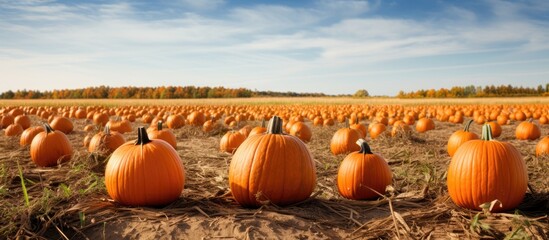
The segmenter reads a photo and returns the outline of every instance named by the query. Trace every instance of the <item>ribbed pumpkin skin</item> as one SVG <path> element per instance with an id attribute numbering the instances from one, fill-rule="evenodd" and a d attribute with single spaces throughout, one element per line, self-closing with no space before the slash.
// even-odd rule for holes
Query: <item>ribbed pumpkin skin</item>
<path id="1" fill-rule="evenodd" d="M 331 152 L 335 155 L 347 153 L 356 151 L 360 150 L 360 146 L 356 145 L 356 141 L 362 137 L 360 132 L 357 130 L 349 128 L 341 128 L 334 134 L 331 140 L 330 144 L 330 148 Z"/>
<path id="2" fill-rule="evenodd" d="M 516 208 L 521 202 L 526 192 L 528 180 L 527 169 L 525 163 L 520 154 L 511 144 L 497 141 L 471 140 L 463 144 L 457 151 L 451 160 L 447 174 L 447 179 L 448 191 L 452 200 L 459 206 L 470 209 L 481 210 L 480 205 L 498 199 L 504 206 L 500 208 L 499 203 L 494 207 L 493 212 L 498 212 Z"/>
<path id="3" fill-rule="evenodd" d="M 370 137 L 373 139 L 377 138 L 379 136 L 386 131 L 386 127 L 384 124 L 380 123 L 371 123 L 373 124 L 371 128 L 369 129 Z"/>
<path id="4" fill-rule="evenodd" d="M 132 142 L 125 143 L 113 152 L 106 166 L 105 175 L 105 184 L 109 195 L 116 201 L 122 204 L 132 206 L 160 206 L 168 204 L 178 199 L 183 189 L 185 181 L 185 173 L 183 165 L 179 156 L 175 150 L 167 143 L 161 140 L 150 140 L 151 142 L 141 145 L 136 145 Z"/>
<path id="5" fill-rule="evenodd" d="M 435 129 L 435 125 L 433 121 L 429 118 L 422 118 L 418 120 L 416 124 L 416 131 L 422 133 L 431 130 Z"/>
<path id="6" fill-rule="evenodd" d="M 353 152 L 346 156 L 340 165 L 337 177 L 337 182 L 339 193 L 345 198 L 357 200 L 370 199 L 378 197 L 380 196 L 378 194 L 371 190 L 372 189 L 382 194 L 384 193 L 387 186 L 391 184 L 392 180 L 392 173 L 385 159 L 376 154 L 365 154 L 358 152 Z"/>
<path id="7" fill-rule="evenodd" d="M 36 135 L 33 139 L 31 143 L 30 150 L 30 154 L 32 161 L 36 164 L 41 167 L 48 167 L 57 165 L 58 159 L 61 162 L 65 162 L 70 160 L 73 153 L 73 149 L 68 139 L 65 134 L 60 131 L 56 130 L 50 129 L 50 131 L 41 132 Z"/>
<path id="8" fill-rule="evenodd" d="M 470 121 L 465 125 L 464 130 L 459 130 L 455 132 L 449 137 L 447 145 L 447 150 L 450 157 L 454 156 L 455 153 L 460 146 L 464 143 L 471 140 L 479 139 L 478 135 L 468 131 L 471 121 Z"/>
<path id="9" fill-rule="evenodd" d="M 274 134 L 258 134 L 249 136 L 240 146 L 235 153 L 232 159 L 229 170 L 229 183 L 233 197 L 241 205 L 247 207 L 256 207 L 263 204 L 257 200 L 264 201 L 268 200 L 277 205 L 282 206 L 291 204 L 306 200 L 310 196 L 316 185 L 316 171 L 315 164 L 310 153 L 303 142 L 297 138 L 290 135 Z"/>
<path id="10" fill-rule="evenodd" d="M 157 124 L 157 128 L 150 128 L 147 132 L 149 138 L 152 139 L 160 139 L 165 141 L 169 144 L 175 149 L 177 149 L 177 140 L 175 135 L 171 130 L 162 128 L 162 123 L 160 120 Z"/>
<path id="11" fill-rule="evenodd" d="M 73 131 L 74 127 L 74 126 L 71 120 L 65 117 L 58 117 L 54 118 L 50 125 L 54 129 L 62 132 L 66 134 L 68 134 Z"/>
<path id="12" fill-rule="evenodd" d="M 541 131 L 539 127 L 535 124 L 534 123 L 525 121 L 526 122 L 522 122 L 517 126 L 516 131 L 516 138 L 520 140 L 534 140 L 538 139 L 541 135 Z"/>

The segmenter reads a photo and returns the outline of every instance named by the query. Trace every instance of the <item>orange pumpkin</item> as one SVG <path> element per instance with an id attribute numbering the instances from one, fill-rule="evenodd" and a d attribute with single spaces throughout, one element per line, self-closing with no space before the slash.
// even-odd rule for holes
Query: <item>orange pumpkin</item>
<path id="1" fill-rule="evenodd" d="M 166 123 L 169 129 L 178 129 L 184 126 L 185 124 L 185 119 L 182 115 L 176 114 L 174 115 L 170 115 L 167 119 Z"/>
<path id="2" fill-rule="evenodd" d="M 38 133 L 43 132 L 46 130 L 42 127 L 38 126 L 33 126 L 35 127 L 30 127 L 24 130 L 20 138 L 20 146 L 25 146 L 30 145 L 33 139 Z"/>
<path id="3" fill-rule="evenodd" d="M 155 128 L 150 128 L 147 130 L 148 136 L 151 139 L 158 139 L 163 140 L 165 141 L 175 149 L 177 149 L 177 140 L 175 135 L 171 130 L 167 129 L 163 129 L 162 124 L 163 124 L 162 120 L 157 122 L 157 127 Z"/>
<path id="4" fill-rule="evenodd" d="M 534 123 L 533 124 L 532 119 L 528 120 L 530 121 L 524 121 L 520 123 L 517 127 L 515 132 L 516 136 L 517 139 L 522 140 L 534 140 L 538 139 L 541 135 L 541 131 L 539 127 Z"/>
<path id="5" fill-rule="evenodd" d="M 48 167 L 57 165 L 59 163 L 65 162 L 70 160 L 73 153 L 73 149 L 68 139 L 64 133 L 60 131 L 52 129 L 50 125 L 44 124 L 45 131 L 37 134 L 33 139 L 31 143 L 30 150 L 30 155 L 33 162 L 37 165 L 41 167 Z"/>
<path id="6" fill-rule="evenodd" d="M 472 124 L 473 120 L 469 120 L 464 126 L 464 130 L 459 130 L 455 132 L 449 137 L 447 145 L 447 150 L 450 157 L 452 157 L 460 146 L 465 142 L 479 138 L 477 134 L 474 133 L 469 131 L 470 125 Z"/>
<path id="7" fill-rule="evenodd" d="M 346 128 L 342 128 L 337 131 L 333 136 L 330 142 L 330 149 L 333 155 L 343 154 L 360 150 L 360 146 L 356 144 L 356 140 L 357 141 L 362 138 L 362 134 L 358 130 L 347 127 Z"/>
<path id="8" fill-rule="evenodd" d="M 10 125 L 4 130 L 5 137 L 6 136 L 11 137 L 18 136 L 23 133 L 23 129 L 20 124 L 14 123 Z"/>
<path id="9" fill-rule="evenodd" d="M 221 138 L 220 143 L 220 150 L 224 152 L 231 153 L 231 154 L 243 143 L 246 138 L 244 135 L 237 131 L 229 131 Z"/>
<path id="10" fill-rule="evenodd" d="M 312 137 L 312 133 L 311 129 L 304 123 L 302 122 L 295 122 L 292 126 L 290 130 L 290 135 L 296 136 L 297 137 L 306 143 L 310 141 Z"/>
<path id="11" fill-rule="evenodd" d="M 420 133 L 423 133 L 427 131 L 435 129 L 435 124 L 432 119 L 428 118 L 422 118 L 418 120 L 416 124 L 416 131 Z"/>
<path id="12" fill-rule="evenodd" d="M 115 131 L 111 131 L 108 125 L 104 127 L 104 131 L 96 134 L 91 138 L 88 148 L 88 151 L 91 153 L 96 152 L 100 154 L 109 154 L 113 152 L 117 148 L 126 142 L 124 136 L 120 133 Z"/>
<path id="13" fill-rule="evenodd" d="M 254 127 L 250 132 L 249 135 L 250 137 L 250 135 L 261 134 L 265 133 L 267 130 L 265 126 L 265 120 L 262 120 L 262 122 L 261 126 Z"/>
<path id="14" fill-rule="evenodd" d="M 206 120 L 205 121 L 205 116 L 203 112 L 197 111 L 193 111 L 192 113 L 187 116 L 188 121 L 190 125 L 197 126 L 202 126 Z"/>
<path id="15" fill-rule="evenodd" d="M 14 123 L 20 124 L 22 128 L 25 129 L 29 128 L 31 124 L 31 120 L 28 115 L 22 114 L 23 115 L 19 115 L 14 118 Z"/>
<path id="16" fill-rule="evenodd" d="M 58 130 L 66 134 L 67 134 L 73 131 L 74 126 L 71 120 L 66 117 L 55 117 L 52 121 L 50 125 L 54 130 Z"/>
<path id="17" fill-rule="evenodd" d="M 248 137 L 251 131 L 254 127 L 250 125 L 246 125 L 244 126 L 240 129 L 239 130 L 240 133 L 246 137 Z"/>
<path id="18" fill-rule="evenodd" d="M 549 136 L 547 136 L 543 138 L 537 143 L 535 151 L 536 152 L 536 156 L 540 156 L 545 154 L 549 154 Z"/>
<path id="19" fill-rule="evenodd" d="M 185 179 L 185 171 L 181 159 L 173 147 L 163 140 L 149 139 L 144 128 L 140 127 L 138 130 L 138 137 L 137 141 L 123 144 L 114 151 L 108 161 L 105 171 L 105 186 L 110 197 L 117 202 L 125 205 L 136 206 L 162 206 L 170 203 L 178 199 L 184 187 Z"/>
<path id="20" fill-rule="evenodd" d="M 500 136 L 502 132 L 502 128 L 501 127 L 498 123 L 497 121 L 491 121 L 486 123 L 491 126 L 492 133 L 492 137 L 495 138 L 499 137 Z"/>
<path id="21" fill-rule="evenodd" d="M 111 131 L 115 131 L 119 133 L 123 134 L 127 132 L 131 132 L 132 130 L 132 126 L 130 121 L 128 120 L 123 120 L 119 118 L 116 119 L 108 121 L 105 126 L 108 126 Z"/>
<path id="22" fill-rule="evenodd" d="M 337 184 L 339 192 L 343 197 L 356 200 L 369 199 L 379 197 L 378 193 L 383 194 L 387 186 L 391 184 L 392 180 L 392 173 L 388 164 L 384 158 L 377 154 L 372 153 L 370 148 L 364 139 L 359 139 L 357 143 L 360 145 L 360 151 L 349 153 L 341 163 L 338 171 L 337 180 Z"/>
<path id="23" fill-rule="evenodd" d="M 316 186 L 316 172 L 315 164 L 309 151 L 304 143 L 295 136 L 282 134 L 282 119 L 275 115 L 269 122 L 267 134 L 258 134 L 249 136 L 236 151 L 231 161 L 229 172 L 229 185 L 234 199 L 243 206 L 250 207 L 256 207 L 269 202 L 279 206 L 288 205 L 302 201 L 308 198 Z"/>
<path id="24" fill-rule="evenodd" d="M 381 123 L 373 123 L 369 125 L 369 130 L 370 136 L 372 139 L 376 139 L 379 136 L 384 133 L 386 129 L 386 125 L 385 125 Z"/>
<path id="25" fill-rule="evenodd" d="M 14 117 L 12 115 L 8 114 L 4 114 L 0 119 L 0 128 L 6 128 L 10 125 L 14 123 Z"/>
<path id="26" fill-rule="evenodd" d="M 519 205 L 523 199 L 527 189 L 528 180 L 527 167 L 520 153 L 512 144 L 505 142 L 500 142 L 492 139 L 490 125 L 484 124 L 482 131 L 482 139 L 467 141 L 458 149 L 452 158 L 447 173 L 447 182 L 449 195 L 456 205 L 469 209 L 480 210 L 482 204 L 491 202 L 497 199 L 502 204 L 496 204 L 493 209 L 494 212 L 498 212 L 513 209 Z"/>
<path id="27" fill-rule="evenodd" d="M 357 130 L 362 134 L 362 138 L 365 138 L 367 135 L 368 130 L 365 125 L 359 123 L 358 119 L 357 117 L 353 124 L 350 125 L 350 128 Z"/>

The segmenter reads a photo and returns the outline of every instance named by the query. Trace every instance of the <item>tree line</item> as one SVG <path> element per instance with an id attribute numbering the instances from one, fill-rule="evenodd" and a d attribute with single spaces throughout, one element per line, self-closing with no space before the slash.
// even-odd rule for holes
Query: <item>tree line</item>
<path id="1" fill-rule="evenodd" d="M 266 97 L 295 97 L 318 96 L 327 96 L 322 93 L 306 93 L 284 92 L 262 91 L 253 91 L 249 89 L 243 88 L 207 87 L 185 86 L 138 87 L 118 87 L 101 86 L 97 87 L 90 87 L 78 89 L 65 89 L 48 91 L 28 90 L 7 91 L 0 94 L 0 99 L 174 99 L 183 98 L 187 99 L 196 98 L 246 98 L 259 96 Z"/>
<path id="2" fill-rule="evenodd" d="M 445 88 L 441 88 L 437 90 L 433 89 L 424 90 L 424 89 L 408 92 L 400 91 L 396 97 L 401 98 L 459 98 L 482 97 L 512 97 L 535 96 L 549 96 L 549 83 L 545 87 L 539 85 L 536 87 L 528 87 L 505 85 L 496 86 L 492 85 L 483 87 L 471 85 L 463 87 L 456 86 L 449 89 Z"/>

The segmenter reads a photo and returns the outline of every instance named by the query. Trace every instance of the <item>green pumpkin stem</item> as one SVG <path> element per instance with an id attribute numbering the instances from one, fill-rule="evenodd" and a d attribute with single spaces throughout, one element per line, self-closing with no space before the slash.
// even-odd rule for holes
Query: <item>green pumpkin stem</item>
<path id="1" fill-rule="evenodd" d="M 152 141 L 148 138 L 148 136 L 146 130 L 144 127 L 139 127 L 138 130 L 138 138 L 135 143 L 135 145 L 143 145 L 148 143 Z"/>
<path id="2" fill-rule="evenodd" d="M 364 139 L 358 139 L 356 143 L 361 147 L 359 153 L 366 154 L 373 154 L 371 150 L 371 149 L 367 143 Z"/>
<path id="3" fill-rule="evenodd" d="M 469 132 L 469 129 L 471 125 L 473 122 L 472 118 L 471 120 L 470 120 L 464 124 L 464 130 L 462 131 Z"/>
<path id="4" fill-rule="evenodd" d="M 481 139 L 486 141 L 490 141 L 493 140 L 492 136 L 492 132 L 490 124 L 484 124 L 482 128 L 482 135 Z"/>
<path id="5" fill-rule="evenodd" d="M 110 128 L 107 124 L 104 129 L 104 134 L 106 135 L 110 135 Z"/>
<path id="6" fill-rule="evenodd" d="M 46 131 L 47 135 L 48 134 L 55 131 L 48 123 L 44 123 L 44 127 Z"/>
<path id="7" fill-rule="evenodd" d="M 273 116 L 269 122 L 268 125 L 267 130 L 267 134 L 283 134 L 282 127 L 282 120 L 281 118 L 277 116 Z"/>
<path id="8" fill-rule="evenodd" d="M 161 131 L 162 130 L 162 126 L 163 122 L 162 121 L 158 121 L 157 124 L 157 131 Z"/>

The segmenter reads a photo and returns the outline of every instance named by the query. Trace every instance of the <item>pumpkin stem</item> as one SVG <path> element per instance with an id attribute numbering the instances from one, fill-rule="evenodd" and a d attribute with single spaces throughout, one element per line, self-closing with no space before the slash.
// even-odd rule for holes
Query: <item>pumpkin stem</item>
<path id="1" fill-rule="evenodd" d="M 282 120 L 281 118 L 277 116 L 273 116 L 269 122 L 268 125 L 267 130 L 267 134 L 281 134 L 283 133 L 282 128 Z"/>
<path id="2" fill-rule="evenodd" d="M 47 135 L 48 134 L 52 132 L 54 132 L 54 131 L 51 126 L 47 123 L 44 123 L 44 127 L 46 131 Z"/>
<path id="3" fill-rule="evenodd" d="M 365 140 L 363 139 L 358 139 L 356 143 L 361 147 L 359 153 L 366 154 L 373 154 L 369 146 Z"/>
<path id="4" fill-rule="evenodd" d="M 472 118 L 471 120 L 470 120 L 464 124 L 464 130 L 462 131 L 469 132 L 469 129 L 471 125 L 473 122 Z"/>
<path id="5" fill-rule="evenodd" d="M 135 143 L 135 145 L 143 145 L 148 143 L 152 141 L 148 138 L 148 137 L 147 133 L 144 127 L 139 127 L 138 130 L 138 138 Z"/>
<path id="6" fill-rule="evenodd" d="M 492 132 L 490 124 L 484 124 L 482 128 L 482 135 L 481 139 L 486 141 L 490 141 L 493 140 L 492 136 Z"/>
<path id="7" fill-rule="evenodd" d="M 110 135 L 110 128 L 107 124 L 104 129 L 104 134 L 106 135 Z"/>
<path id="8" fill-rule="evenodd" d="M 157 124 L 157 131 L 161 131 L 162 130 L 162 126 L 163 122 L 162 121 L 158 121 Z"/>

